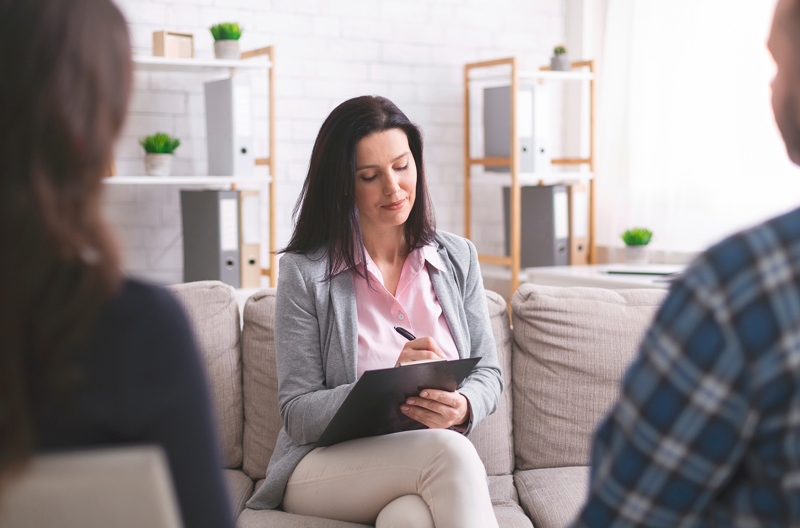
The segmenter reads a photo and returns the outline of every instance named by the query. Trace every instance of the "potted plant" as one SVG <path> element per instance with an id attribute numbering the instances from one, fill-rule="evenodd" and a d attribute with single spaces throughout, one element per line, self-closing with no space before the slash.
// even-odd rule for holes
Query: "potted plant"
<path id="1" fill-rule="evenodd" d="M 221 23 L 212 26 L 210 30 L 215 41 L 214 45 L 215 55 L 217 59 L 240 59 L 239 39 L 242 33 L 238 23 Z"/>
<path id="2" fill-rule="evenodd" d="M 145 160 L 146 174 L 152 176 L 169 176 L 174 152 L 180 144 L 180 140 L 162 132 L 157 133 L 141 138 L 139 142 L 146 152 Z"/>
<path id="3" fill-rule="evenodd" d="M 568 55 L 566 46 L 561 45 L 554 47 L 554 55 L 551 59 L 551 64 L 550 69 L 553 71 L 567 71 L 571 70 L 571 62 Z"/>
<path id="4" fill-rule="evenodd" d="M 653 234 L 649 229 L 638 227 L 627 229 L 621 236 L 621 237 L 626 246 L 625 251 L 625 259 L 627 263 L 638 264 L 643 264 L 647 263 L 649 259 L 649 255 L 647 250 L 647 246 L 651 241 Z"/>

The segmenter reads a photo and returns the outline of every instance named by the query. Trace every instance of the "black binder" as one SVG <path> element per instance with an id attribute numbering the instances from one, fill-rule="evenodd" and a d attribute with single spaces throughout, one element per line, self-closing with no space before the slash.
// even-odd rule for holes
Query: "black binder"
<path id="1" fill-rule="evenodd" d="M 566 186 L 561 184 L 553 185 L 525 186 L 521 187 L 521 267 L 554 266 L 570 265 L 569 242 L 569 201 Z M 503 187 L 503 195 L 505 214 L 505 253 L 510 255 L 510 187 Z"/>
<path id="2" fill-rule="evenodd" d="M 381 435 L 404 431 L 424 429 L 427 427 L 402 413 L 400 407 L 409 397 L 416 396 L 424 389 L 435 389 L 452 392 L 456 390 L 461 382 L 470 374 L 481 358 L 470 358 L 408 365 L 394 368 L 366 371 L 357 382 L 316 443 L 316 447 L 324 447 L 359 438 Z"/>

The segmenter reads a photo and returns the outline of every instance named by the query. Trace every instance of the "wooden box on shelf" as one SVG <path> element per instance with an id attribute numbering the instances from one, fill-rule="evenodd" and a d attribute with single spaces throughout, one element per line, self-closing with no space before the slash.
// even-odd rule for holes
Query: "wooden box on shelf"
<path id="1" fill-rule="evenodd" d="M 194 58 L 193 35 L 188 33 L 181 33 L 161 30 L 153 32 L 153 56 L 157 56 L 175 58 Z"/>

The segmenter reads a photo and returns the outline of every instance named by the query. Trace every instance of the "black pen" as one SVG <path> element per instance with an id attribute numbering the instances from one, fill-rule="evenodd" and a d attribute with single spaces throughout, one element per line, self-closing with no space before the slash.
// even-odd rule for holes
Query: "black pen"
<path id="1" fill-rule="evenodd" d="M 405 338 L 410 341 L 416 339 L 416 337 L 411 333 L 407 330 L 401 327 L 395 325 L 394 329 L 401 335 Z"/>

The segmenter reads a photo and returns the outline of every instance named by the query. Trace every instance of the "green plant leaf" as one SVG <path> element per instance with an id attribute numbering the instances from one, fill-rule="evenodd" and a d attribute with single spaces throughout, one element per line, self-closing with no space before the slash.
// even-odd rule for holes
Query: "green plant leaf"
<path id="1" fill-rule="evenodd" d="M 242 31 L 238 23 L 219 23 L 210 27 L 210 30 L 215 41 L 224 40 L 237 40 L 241 37 Z"/>
<path id="2" fill-rule="evenodd" d="M 644 246 L 650 243 L 653 233 L 649 229 L 640 227 L 635 227 L 627 230 L 621 235 L 621 237 L 626 246 Z"/>
<path id="3" fill-rule="evenodd" d="M 562 46 L 558 46 L 554 48 L 554 54 L 556 55 L 560 55 L 568 53 L 566 47 Z"/>
<path id="4" fill-rule="evenodd" d="M 180 140 L 162 132 L 157 132 L 157 133 L 144 137 L 139 140 L 139 144 L 143 147 L 146 153 L 151 154 L 173 154 L 176 149 L 180 146 Z"/>

